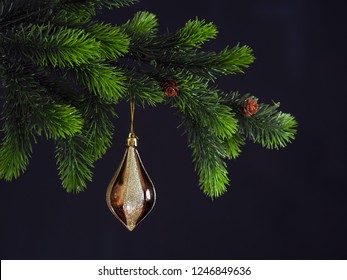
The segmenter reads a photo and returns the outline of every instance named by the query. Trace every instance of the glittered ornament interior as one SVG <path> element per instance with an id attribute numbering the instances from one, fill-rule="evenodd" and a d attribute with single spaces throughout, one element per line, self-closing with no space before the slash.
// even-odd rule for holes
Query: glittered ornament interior
<path id="1" fill-rule="evenodd" d="M 130 133 L 127 142 L 127 148 L 125 154 L 121 163 L 110 183 L 107 190 L 106 197 L 108 206 L 113 215 L 115 216 L 131 231 L 135 228 L 137 224 L 145 218 L 154 206 L 156 198 L 155 190 L 153 184 L 144 167 L 137 149 L 137 138 L 134 133 Z"/>

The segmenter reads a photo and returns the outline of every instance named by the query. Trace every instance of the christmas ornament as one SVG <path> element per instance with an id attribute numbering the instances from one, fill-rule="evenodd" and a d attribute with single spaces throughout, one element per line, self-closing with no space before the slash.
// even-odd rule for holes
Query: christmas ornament
<path id="1" fill-rule="evenodd" d="M 147 216 L 154 206 L 156 198 L 155 189 L 151 180 L 144 167 L 137 149 L 138 139 L 133 130 L 134 108 L 134 103 L 131 101 L 131 127 L 129 135 L 126 141 L 127 147 L 123 159 L 109 185 L 107 189 L 106 196 L 107 205 L 114 216 L 127 227 L 130 232 Z"/>
<path id="2" fill-rule="evenodd" d="M 160 84 L 162 90 L 165 94 L 168 97 L 172 97 L 176 96 L 179 89 L 177 82 L 176 82 L 173 80 L 166 80 Z"/>
<path id="3" fill-rule="evenodd" d="M 259 106 L 257 102 L 251 98 L 247 98 L 244 102 L 243 107 L 243 111 L 244 115 L 248 116 L 252 116 L 252 115 L 256 114 L 257 111 Z"/>

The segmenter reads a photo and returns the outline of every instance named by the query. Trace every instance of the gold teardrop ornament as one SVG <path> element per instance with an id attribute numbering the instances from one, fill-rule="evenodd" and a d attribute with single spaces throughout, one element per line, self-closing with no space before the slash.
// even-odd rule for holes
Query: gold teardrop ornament
<path id="1" fill-rule="evenodd" d="M 137 149 L 138 137 L 132 132 L 126 140 L 127 147 L 122 161 L 107 189 L 106 198 L 107 204 L 113 215 L 131 231 L 147 216 L 154 206 L 156 199 L 156 195 L 154 186 L 144 167 Z"/>

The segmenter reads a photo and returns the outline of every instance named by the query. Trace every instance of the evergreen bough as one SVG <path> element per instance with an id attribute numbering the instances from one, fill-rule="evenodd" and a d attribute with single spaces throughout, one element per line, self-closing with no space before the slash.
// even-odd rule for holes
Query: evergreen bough
<path id="1" fill-rule="evenodd" d="M 92 180 L 93 163 L 104 155 L 110 146 L 114 129 L 111 118 L 115 116 L 114 105 L 121 100 L 130 100 L 130 93 L 138 106 L 154 106 L 161 103 L 169 104 L 181 113 L 181 123 L 185 128 L 199 180 L 200 187 L 207 196 L 218 197 L 224 193 L 229 182 L 226 161 L 237 157 L 247 138 L 267 149 L 276 149 L 284 147 L 294 139 L 297 123 L 292 115 L 278 111 L 279 103 L 259 105 L 258 113 L 248 117 L 241 111 L 246 98 L 258 99 L 254 96 L 222 92 L 213 85 L 218 76 L 241 73 L 255 60 L 250 47 L 240 45 L 217 52 L 200 50 L 203 44 L 217 36 L 216 25 L 194 18 L 175 33 L 157 34 L 158 23 L 155 15 L 148 12 L 138 12 L 132 19 L 121 25 L 116 26 L 95 20 L 94 16 L 101 8 L 114 9 L 134 4 L 135 0 L 31 0 L 0 0 L 0 75 L 3 89 L 1 119 L 2 142 L 0 148 L 0 178 L 9 181 L 18 177 L 27 167 L 37 137 L 42 136 L 55 141 L 55 154 L 62 185 L 69 192 L 79 192 L 85 189 L 87 182 Z M 179 84 L 179 91 L 176 97 L 166 98 L 159 85 L 167 79 L 173 79 Z"/>

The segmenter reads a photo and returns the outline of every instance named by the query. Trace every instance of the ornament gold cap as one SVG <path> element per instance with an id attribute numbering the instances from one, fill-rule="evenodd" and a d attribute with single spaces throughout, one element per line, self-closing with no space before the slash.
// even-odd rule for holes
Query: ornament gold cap
<path id="1" fill-rule="evenodd" d="M 137 147 L 138 145 L 138 140 L 139 138 L 133 133 L 129 133 L 128 138 L 126 140 L 126 145 L 130 147 Z"/>

